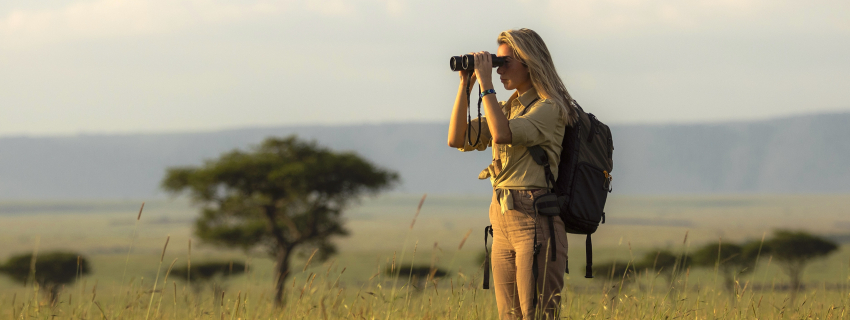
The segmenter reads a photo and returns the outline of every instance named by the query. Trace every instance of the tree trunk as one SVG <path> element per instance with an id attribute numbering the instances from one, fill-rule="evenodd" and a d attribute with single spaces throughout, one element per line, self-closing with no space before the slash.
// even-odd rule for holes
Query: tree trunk
<path id="1" fill-rule="evenodd" d="M 734 293 L 735 283 L 734 277 L 735 275 L 733 271 L 729 270 L 730 271 L 724 271 L 724 286 L 728 293 Z"/>
<path id="2" fill-rule="evenodd" d="M 791 302 L 794 302 L 796 298 L 797 294 L 800 289 L 801 283 L 801 271 L 800 269 L 796 269 L 790 274 L 791 282 L 791 299 L 790 297 Z"/>
<path id="3" fill-rule="evenodd" d="M 268 230 L 274 238 L 276 242 L 276 260 L 274 276 L 275 299 L 274 303 L 277 308 L 283 307 L 285 299 L 285 281 L 288 276 L 289 270 L 289 260 L 292 249 L 295 245 L 291 242 L 287 241 L 282 230 L 278 227 L 276 218 L 277 214 L 276 209 L 273 205 L 271 206 L 265 206 L 265 216 L 268 222 L 267 226 Z M 291 232 L 297 234 L 298 232 L 291 223 L 292 228 Z"/>
<path id="4" fill-rule="evenodd" d="M 213 299 L 214 305 L 216 310 L 219 310 L 222 303 L 222 293 L 224 290 L 224 288 L 216 282 L 213 282 L 212 286 L 213 292 Z"/>
<path id="5" fill-rule="evenodd" d="M 289 275 L 289 260 L 291 251 L 283 247 L 279 247 L 276 255 L 275 274 L 275 307 L 283 307 L 285 299 L 285 282 Z"/>
<path id="6" fill-rule="evenodd" d="M 51 306 L 55 306 L 55 304 L 58 298 L 59 292 L 59 286 L 55 284 L 47 284 L 45 287 L 48 300 Z"/>

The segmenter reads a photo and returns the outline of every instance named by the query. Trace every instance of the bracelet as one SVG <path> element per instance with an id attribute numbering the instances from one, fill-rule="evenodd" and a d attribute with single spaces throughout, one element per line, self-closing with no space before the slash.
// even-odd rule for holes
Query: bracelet
<path id="1" fill-rule="evenodd" d="M 486 95 L 489 94 L 494 94 L 497 92 L 493 89 L 488 89 L 480 93 L 479 97 L 482 98 Z"/>

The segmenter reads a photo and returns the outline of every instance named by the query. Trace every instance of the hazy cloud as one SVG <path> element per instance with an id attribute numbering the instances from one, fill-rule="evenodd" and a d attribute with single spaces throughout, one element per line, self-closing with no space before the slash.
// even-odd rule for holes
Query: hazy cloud
<path id="1" fill-rule="evenodd" d="M 12 9 L 0 22 L 0 33 L 17 43 L 64 41 L 80 38 L 111 37 L 145 34 L 159 34 L 172 32 L 188 27 L 226 22 L 236 22 L 259 16 L 278 15 L 284 13 L 292 1 L 270 1 L 225 3 L 220 1 L 200 0 L 183 1 L 161 0 L 133 1 L 121 0 L 99 0 L 95 1 L 81 1 L 55 8 L 30 10 L 24 9 Z"/>
<path id="2" fill-rule="evenodd" d="M 270 1 L 160 0 L 49 0 L 0 4 L 0 134 L 197 130 L 260 125 L 402 121 L 442 121 L 447 119 L 458 78 L 446 69 L 448 56 L 475 50 L 495 50 L 495 36 L 502 30 L 526 26 L 536 30 L 546 39 L 562 77 L 576 98 L 608 122 L 686 122 L 760 118 L 830 110 L 850 110 L 850 98 L 845 94 L 850 78 L 850 1 L 723 0 L 715 1 L 609 0 L 525 1 L 288 0 Z"/>

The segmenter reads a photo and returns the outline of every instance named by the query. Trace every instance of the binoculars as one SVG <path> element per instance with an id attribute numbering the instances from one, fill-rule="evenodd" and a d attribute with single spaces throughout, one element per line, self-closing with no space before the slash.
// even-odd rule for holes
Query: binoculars
<path id="1" fill-rule="evenodd" d="M 469 71 L 474 70 L 474 56 L 470 54 L 459 56 L 454 56 L 450 58 L 450 67 L 452 71 Z M 502 57 L 498 57 L 494 54 L 491 54 L 493 67 L 499 67 L 505 64 L 506 58 Z"/>

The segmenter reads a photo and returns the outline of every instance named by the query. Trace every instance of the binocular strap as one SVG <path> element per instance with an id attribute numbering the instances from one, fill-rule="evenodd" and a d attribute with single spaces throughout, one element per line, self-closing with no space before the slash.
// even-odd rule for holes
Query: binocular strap
<path id="1" fill-rule="evenodd" d="M 467 85 L 466 89 L 467 101 L 467 111 L 468 115 L 467 134 L 467 142 L 472 146 L 477 146 L 480 141 L 482 125 L 481 120 L 481 110 L 482 98 L 479 94 L 478 105 L 478 130 L 477 137 L 475 143 L 472 142 L 471 137 L 471 131 L 472 126 L 471 121 L 470 98 L 471 100 L 470 93 L 472 84 L 469 84 L 472 74 L 473 73 L 469 72 L 467 78 Z M 481 89 L 479 85 L 479 90 L 481 93 Z"/>
<path id="2" fill-rule="evenodd" d="M 487 247 L 488 235 L 493 236 L 493 230 L 492 226 L 487 226 L 484 231 L 485 235 L 485 241 L 484 245 L 485 249 L 484 275 L 482 289 L 489 289 L 490 277 L 490 270 L 491 260 L 490 253 Z"/>

